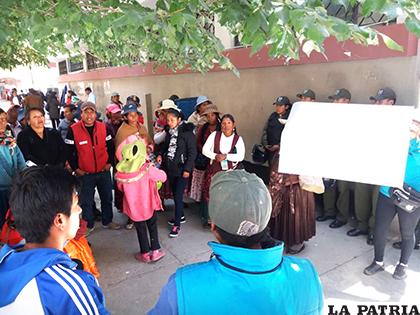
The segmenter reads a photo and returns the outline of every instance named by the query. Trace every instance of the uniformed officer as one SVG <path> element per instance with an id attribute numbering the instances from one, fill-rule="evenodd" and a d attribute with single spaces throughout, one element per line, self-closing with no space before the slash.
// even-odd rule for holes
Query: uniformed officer
<path id="1" fill-rule="evenodd" d="M 379 186 L 361 183 L 355 183 L 355 213 L 357 221 L 357 225 L 356 228 L 352 229 L 347 232 L 347 235 L 354 237 L 360 235 L 368 235 L 367 242 L 369 245 L 373 245 L 373 237 L 374 239 L 373 231 L 375 223 L 375 211 L 379 190 Z M 396 101 L 396 93 L 390 88 L 386 87 L 378 90 L 376 96 L 371 96 L 369 100 L 378 105 L 394 105 Z"/>

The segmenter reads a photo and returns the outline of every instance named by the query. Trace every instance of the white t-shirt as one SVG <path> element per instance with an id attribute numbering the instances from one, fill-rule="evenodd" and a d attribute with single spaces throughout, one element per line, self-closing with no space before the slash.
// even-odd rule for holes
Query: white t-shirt
<path id="1" fill-rule="evenodd" d="M 227 155 L 227 160 L 233 162 L 240 162 L 244 160 L 245 154 L 245 146 L 242 137 L 239 137 L 238 141 L 236 145 L 236 153 L 232 154 L 227 153 L 231 151 L 232 143 L 234 138 L 234 134 L 228 137 L 227 137 L 222 133 L 220 141 L 220 152 Z M 216 131 L 211 133 L 203 147 L 202 152 L 204 155 L 214 161 L 216 154 L 214 151 L 214 146 Z"/>
<path id="2" fill-rule="evenodd" d="M 93 93 L 92 91 L 88 96 L 87 101 L 87 102 L 91 102 L 95 104 L 96 104 L 96 97 Z"/>

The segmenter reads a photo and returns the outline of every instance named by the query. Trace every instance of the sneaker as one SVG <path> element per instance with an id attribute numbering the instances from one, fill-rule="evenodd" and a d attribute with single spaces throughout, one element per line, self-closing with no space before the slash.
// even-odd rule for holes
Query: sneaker
<path id="1" fill-rule="evenodd" d="M 175 222 L 175 221 L 176 220 L 172 219 L 168 221 L 168 224 L 172 226 L 174 226 Z M 180 222 L 181 223 L 186 223 L 186 219 L 185 216 L 182 216 Z"/>
<path id="2" fill-rule="evenodd" d="M 169 237 L 174 238 L 178 237 L 180 229 L 181 228 L 177 226 L 173 226 L 170 233 L 169 232 Z"/>
<path id="3" fill-rule="evenodd" d="M 130 222 L 126 224 L 125 227 L 126 230 L 132 230 L 134 226 L 134 223 L 132 222 Z"/>
<path id="4" fill-rule="evenodd" d="M 150 253 L 143 253 L 143 254 L 139 252 L 140 253 L 135 254 L 135 257 L 138 261 L 146 263 L 150 263 L 151 261 Z"/>
<path id="5" fill-rule="evenodd" d="M 122 227 L 120 225 L 114 222 L 112 222 L 106 225 L 102 225 L 102 227 L 105 229 L 118 230 Z"/>
<path id="6" fill-rule="evenodd" d="M 94 231 L 95 227 L 94 226 L 91 228 L 87 228 L 85 235 L 85 237 L 87 237 Z"/>
<path id="7" fill-rule="evenodd" d="M 363 273 L 368 276 L 376 274 L 377 272 L 384 271 L 384 267 L 382 264 L 382 266 L 376 263 L 376 261 L 373 261 L 369 266 L 365 268 Z"/>
<path id="8" fill-rule="evenodd" d="M 402 280 L 406 278 L 407 276 L 405 269 L 407 267 L 400 264 L 398 264 L 395 269 L 393 274 L 393 278 L 397 280 Z"/>
<path id="9" fill-rule="evenodd" d="M 154 262 L 155 262 L 163 258 L 166 254 L 163 250 L 157 249 L 159 250 L 153 250 L 150 256 L 151 261 Z"/>

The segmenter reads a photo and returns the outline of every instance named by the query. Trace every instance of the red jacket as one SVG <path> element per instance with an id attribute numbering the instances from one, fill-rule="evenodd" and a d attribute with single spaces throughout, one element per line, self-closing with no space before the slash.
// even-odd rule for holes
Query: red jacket
<path id="1" fill-rule="evenodd" d="M 107 163 L 108 157 L 106 142 L 107 133 L 105 124 L 101 122 L 96 121 L 94 126 L 93 135 L 94 142 L 92 144 L 92 139 L 83 122 L 84 121 L 79 121 L 71 126 L 74 137 L 74 144 L 76 148 L 79 168 L 84 171 L 90 173 L 96 173 L 101 172 Z"/>

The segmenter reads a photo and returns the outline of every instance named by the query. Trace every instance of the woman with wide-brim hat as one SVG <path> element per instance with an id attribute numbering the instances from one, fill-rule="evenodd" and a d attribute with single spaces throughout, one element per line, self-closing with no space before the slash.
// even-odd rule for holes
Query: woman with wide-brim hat
<path id="1" fill-rule="evenodd" d="M 208 227 L 208 212 L 206 202 L 202 200 L 202 194 L 206 171 L 210 160 L 202 154 L 202 149 L 207 139 L 213 131 L 220 131 L 220 112 L 215 104 L 208 104 L 201 116 L 206 117 L 207 122 L 198 129 L 196 137 L 197 141 L 197 157 L 195 161 L 195 167 L 193 171 L 189 197 L 200 203 L 201 220 L 204 227 Z"/>
<path id="2" fill-rule="evenodd" d="M 203 126 L 206 122 L 206 116 L 204 115 L 203 114 L 207 106 L 212 103 L 208 98 L 207 96 L 199 96 L 196 101 L 195 110 L 189 117 L 187 121 L 191 123 L 193 123 L 196 128 L 196 132 L 199 127 Z"/>
<path id="3" fill-rule="evenodd" d="M 153 139 L 156 145 L 161 145 L 164 141 L 166 136 L 165 127 L 167 124 L 166 118 L 166 114 L 169 109 L 174 109 L 180 111 L 180 110 L 174 102 L 174 101 L 170 99 L 166 99 L 162 101 L 161 101 L 159 105 L 160 105 L 155 111 L 156 120 L 155 120 L 153 124 L 154 134 L 154 139 Z"/>

